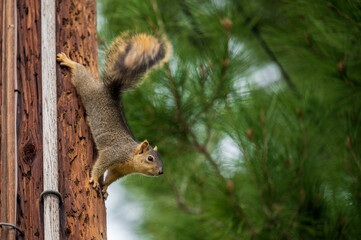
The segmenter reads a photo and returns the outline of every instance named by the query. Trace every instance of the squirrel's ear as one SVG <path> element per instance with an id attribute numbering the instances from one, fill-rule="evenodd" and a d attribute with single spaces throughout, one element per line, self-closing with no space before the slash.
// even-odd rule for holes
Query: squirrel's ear
<path id="1" fill-rule="evenodd" d="M 156 145 L 154 148 L 154 151 L 158 151 L 158 147 Z"/>
<path id="2" fill-rule="evenodd" d="M 144 153 L 149 146 L 149 144 L 147 140 L 144 140 L 143 142 L 138 145 L 135 152 L 136 154 L 140 154 Z"/>

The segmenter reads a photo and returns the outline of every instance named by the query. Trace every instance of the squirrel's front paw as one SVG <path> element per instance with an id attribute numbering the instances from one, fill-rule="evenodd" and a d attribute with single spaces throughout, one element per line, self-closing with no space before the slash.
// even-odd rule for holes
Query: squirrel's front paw
<path id="1" fill-rule="evenodd" d="M 92 178 L 91 178 L 89 182 L 89 183 L 93 185 L 91 186 L 98 191 L 100 190 L 100 185 L 98 181 Z"/>
<path id="2" fill-rule="evenodd" d="M 104 200 L 106 200 L 108 196 L 108 193 L 106 189 L 103 189 L 102 192 Z"/>

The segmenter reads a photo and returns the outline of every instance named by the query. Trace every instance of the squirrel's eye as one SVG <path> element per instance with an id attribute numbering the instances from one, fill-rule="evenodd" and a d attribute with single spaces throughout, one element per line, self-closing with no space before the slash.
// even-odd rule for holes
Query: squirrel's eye
<path id="1" fill-rule="evenodd" d="M 148 160 L 151 161 L 153 161 L 153 157 L 152 156 L 148 156 Z"/>

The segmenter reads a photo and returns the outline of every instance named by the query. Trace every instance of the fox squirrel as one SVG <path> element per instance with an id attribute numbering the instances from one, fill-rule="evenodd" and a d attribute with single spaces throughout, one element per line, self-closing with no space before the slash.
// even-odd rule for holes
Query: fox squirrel
<path id="1" fill-rule="evenodd" d="M 140 79 L 153 67 L 159 65 L 168 60 L 170 52 L 170 45 L 166 39 L 162 37 L 156 37 L 146 34 L 123 34 L 112 42 L 105 54 L 106 63 L 103 72 L 103 83 L 95 80 L 84 66 L 71 60 L 63 53 L 56 54 L 61 66 L 65 66 L 70 68 L 72 75 L 72 82 L 81 98 L 87 114 L 87 118 L 98 152 L 98 156 L 91 173 L 90 183 L 96 190 L 100 190 L 99 179 L 107 169 L 108 172 L 102 187 L 102 192 L 105 199 L 108 197 L 107 188 L 114 181 L 128 174 L 135 173 L 139 173 L 151 176 L 157 176 L 163 173 L 163 164 L 156 145 L 153 149 L 146 139 L 142 142 L 137 141 L 127 124 L 122 107 L 120 95 L 133 88 L 140 83 Z"/>

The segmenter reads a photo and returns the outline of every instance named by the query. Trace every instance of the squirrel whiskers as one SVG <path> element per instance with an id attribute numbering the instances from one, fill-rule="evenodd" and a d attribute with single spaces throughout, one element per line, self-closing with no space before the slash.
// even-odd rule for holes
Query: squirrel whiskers
<path id="1" fill-rule="evenodd" d="M 142 142 L 138 142 L 130 130 L 126 121 L 122 107 L 121 98 L 121 94 L 137 86 L 146 73 L 154 67 L 159 65 L 168 60 L 171 47 L 167 40 L 163 37 L 156 37 L 146 34 L 124 34 L 114 40 L 106 52 L 106 60 L 105 67 L 103 71 L 103 83 L 95 80 L 84 66 L 71 60 L 63 53 L 57 54 L 57 59 L 60 63 L 60 65 L 70 67 L 72 74 L 72 82 L 81 98 L 87 114 L 87 118 L 98 152 L 98 156 L 91 173 L 90 181 L 95 189 L 100 190 L 98 179 L 108 170 L 102 189 L 104 198 L 108 197 L 107 187 L 113 182 L 119 178 L 132 173 L 139 173 L 151 176 L 156 176 L 163 173 L 163 163 L 158 151 L 157 147 L 152 148 L 146 139 Z"/>

